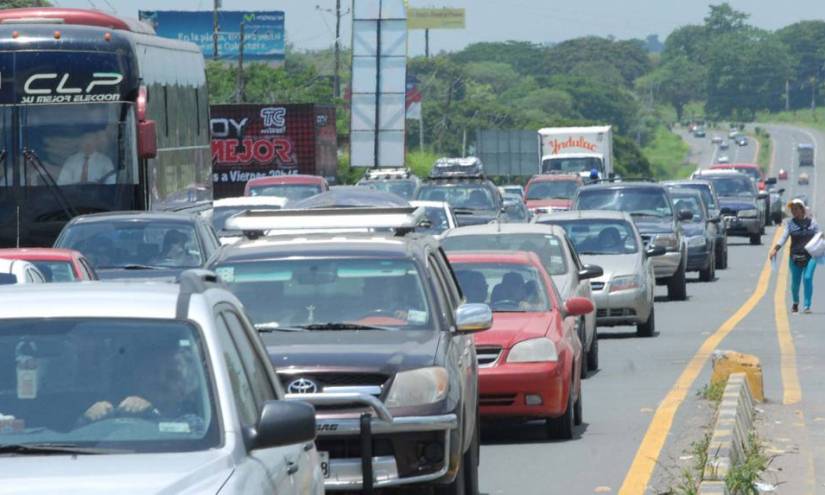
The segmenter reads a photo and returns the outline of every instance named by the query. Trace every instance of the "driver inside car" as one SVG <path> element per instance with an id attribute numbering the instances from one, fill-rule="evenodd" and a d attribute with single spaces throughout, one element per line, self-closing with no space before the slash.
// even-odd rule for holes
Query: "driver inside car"
<path id="1" fill-rule="evenodd" d="M 116 180 L 115 167 L 110 158 L 105 154 L 101 152 L 106 142 L 106 130 L 100 130 L 85 134 L 80 141 L 80 150 L 67 158 L 62 167 L 57 180 L 58 185 L 72 185 L 93 183 L 98 184 L 115 184 Z"/>

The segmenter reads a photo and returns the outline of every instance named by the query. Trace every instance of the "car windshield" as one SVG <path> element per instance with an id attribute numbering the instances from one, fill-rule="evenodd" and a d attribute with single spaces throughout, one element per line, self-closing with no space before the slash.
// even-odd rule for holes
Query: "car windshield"
<path id="1" fill-rule="evenodd" d="M 311 197 L 322 192 L 321 185 L 305 184 L 275 184 L 273 185 L 259 186 L 250 188 L 249 193 L 250 196 L 272 196 L 283 197 L 290 201 L 300 200 Z"/>
<path id="2" fill-rule="evenodd" d="M 575 195 L 578 189 L 578 183 L 575 181 L 542 181 L 530 184 L 527 193 L 527 200 L 562 199 L 572 199 Z"/>
<path id="3" fill-rule="evenodd" d="M 717 208 L 710 186 L 706 184 L 683 184 L 679 183 L 675 186 L 682 188 L 694 190 L 700 192 L 704 201 L 708 208 Z"/>
<path id="4" fill-rule="evenodd" d="M 55 444 L 80 448 L 111 449 L 120 452 L 184 452 L 218 447 L 220 436 L 211 378 L 205 366 L 201 337 L 193 326 L 185 322 L 104 318 L 84 319 L 43 319 L 0 319 L 0 412 L 7 416 L 7 426 L 0 430 L 0 445 Z"/>
<path id="5" fill-rule="evenodd" d="M 533 252 L 539 257 L 544 267 L 550 275 L 561 275 L 567 273 L 567 265 L 561 239 L 552 234 L 536 233 L 506 233 L 492 234 L 462 235 L 449 236 L 442 240 L 442 247 L 448 251 L 505 251 L 516 250 Z"/>
<path id="6" fill-rule="evenodd" d="M 225 225 L 227 220 L 232 216 L 243 212 L 250 209 L 261 210 L 277 210 L 282 209 L 276 205 L 238 205 L 236 206 L 232 206 L 214 207 L 212 215 L 212 227 L 218 232 L 226 233 Z"/>
<path id="7" fill-rule="evenodd" d="M 432 328 L 430 307 L 424 291 L 420 273 L 412 261 L 405 259 L 362 258 L 358 259 L 285 259 L 270 261 L 249 261 L 229 262 L 218 265 L 215 270 L 228 287 L 243 303 L 247 312 L 256 325 L 285 329 L 340 323 L 388 328 L 396 330 L 415 330 Z"/>
<path id="8" fill-rule="evenodd" d="M 625 221 L 617 220 L 586 219 L 567 221 L 554 221 L 549 222 L 563 227 L 566 231 L 569 238 L 580 255 L 612 255 L 633 254 L 638 252 L 638 246 L 632 226 Z"/>
<path id="9" fill-rule="evenodd" d="M 59 247 L 77 250 L 84 254 L 96 269 L 121 268 L 133 266 L 145 266 L 176 269 L 200 267 L 205 261 L 193 226 L 182 222 L 144 221 L 122 221 L 104 222 L 77 223 L 69 226 L 59 240 Z"/>
<path id="10" fill-rule="evenodd" d="M 71 263 L 66 261 L 29 260 L 44 276 L 47 282 L 69 282 L 76 281 L 77 278 Z"/>
<path id="11" fill-rule="evenodd" d="M 677 195 L 673 197 L 674 207 L 677 212 L 684 210 L 690 211 L 693 215 L 693 222 L 705 222 L 705 217 L 700 198 L 693 196 L 686 196 Z"/>
<path id="12" fill-rule="evenodd" d="M 415 231 L 426 233 L 433 235 L 438 235 L 450 228 L 448 215 L 444 208 L 440 207 L 429 207 L 425 207 L 425 212 L 429 225 L 428 227 L 421 226 L 417 227 Z"/>
<path id="13" fill-rule="evenodd" d="M 746 196 L 748 197 L 756 195 L 753 182 L 748 177 L 713 177 L 710 179 L 714 184 L 718 194 L 721 196 Z"/>
<path id="14" fill-rule="evenodd" d="M 363 181 L 360 185 L 368 187 L 372 189 L 391 193 L 395 194 L 405 199 L 411 200 L 415 192 L 415 181 L 396 179 L 395 180 L 373 181 Z"/>
<path id="15" fill-rule="evenodd" d="M 594 169 L 601 173 L 603 170 L 603 165 L 601 159 L 594 157 L 577 157 L 575 158 L 570 157 L 566 158 L 551 158 L 545 159 L 542 163 L 542 173 L 556 173 L 561 172 L 565 173 L 570 172 L 576 173 L 585 172 L 590 172 Z"/>
<path id="16" fill-rule="evenodd" d="M 607 188 L 603 189 L 582 189 L 579 194 L 576 209 L 581 210 L 605 210 L 622 211 L 634 214 L 665 218 L 663 217 L 672 216 L 672 209 L 668 198 L 664 192 L 657 188 Z"/>
<path id="17" fill-rule="evenodd" d="M 468 303 L 487 303 L 494 312 L 531 312 L 550 311 L 550 306 L 546 288 L 537 269 L 533 266 L 508 263 L 486 263 L 452 262 L 453 269 Z"/>
<path id="18" fill-rule="evenodd" d="M 496 203 L 490 189 L 481 184 L 463 184 L 461 185 L 449 184 L 440 185 L 436 184 L 429 184 L 421 187 L 416 199 L 420 200 L 437 201 L 445 201 L 454 209 L 485 210 L 496 210 Z"/>
<path id="19" fill-rule="evenodd" d="M 748 167 L 744 167 L 742 168 L 736 168 L 737 171 L 744 174 L 748 176 L 756 182 L 762 181 L 762 177 L 760 173 L 757 169 Z"/>

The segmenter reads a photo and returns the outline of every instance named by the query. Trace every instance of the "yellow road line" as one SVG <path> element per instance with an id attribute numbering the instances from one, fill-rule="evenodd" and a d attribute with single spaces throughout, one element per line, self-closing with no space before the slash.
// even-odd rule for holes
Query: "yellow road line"
<path id="1" fill-rule="evenodd" d="M 673 422 L 675 415 L 712 353 L 723 340 L 759 303 L 766 294 L 771 276 L 771 268 L 770 261 L 766 260 L 753 293 L 743 305 L 709 337 L 704 341 L 658 407 L 636 454 L 629 470 L 619 491 L 619 495 L 643 495 L 653 472 Z M 775 245 L 782 231 L 778 228 L 770 245 Z"/>
<path id="2" fill-rule="evenodd" d="M 789 249 L 785 249 L 780 261 L 779 271 L 775 290 L 774 299 L 776 327 L 780 350 L 781 364 L 781 375 L 783 387 L 783 403 L 787 405 L 798 403 L 801 399 L 801 387 L 797 371 L 796 354 L 795 346 L 791 335 L 786 303 L 786 298 L 789 269 Z"/>

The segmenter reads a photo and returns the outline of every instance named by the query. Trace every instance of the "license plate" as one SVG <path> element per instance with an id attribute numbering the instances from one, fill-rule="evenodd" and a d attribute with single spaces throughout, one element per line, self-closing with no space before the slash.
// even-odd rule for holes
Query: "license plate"
<path id="1" fill-rule="evenodd" d="M 320 465 L 324 478 L 327 479 L 331 476 L 331 471 L 329 461 L 329 453 L 327 452 L 320 451 L 318 452 L 320 459 Z"/>

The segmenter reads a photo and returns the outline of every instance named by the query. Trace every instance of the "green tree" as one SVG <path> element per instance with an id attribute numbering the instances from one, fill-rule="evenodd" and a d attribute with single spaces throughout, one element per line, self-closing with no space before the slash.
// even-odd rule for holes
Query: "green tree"
<path id="1" fill-rule="evenodd" d="M 41 7 L 51 7 L 52 3 L 46 0 L 0 0 L 0 9 L 20 8 Z"/>
<path id="2" fill-rule="evenodd" d="M 543 66 L 547 74 L 552 75 L 569 74 L 578 64 L 586 64 L 600 66 L 604 69 L 613 68 L 621 74 L 625 85 L 632 87 L 633 81 L 649 71 L 652 65 L 642 41 L 634 40 L 616 41 L 599 37 L 592 36 L 565 41 L 554 46 L 545 54 Z"/>
<path id="3" fill-rule="evenodd" d="M 731 33 L 743 30 L 748 27 L 747 22 L 749 15 L 741 11 L 737 11 L 731 7 L 729 3 L 725 2 L 718 5 L 710 5 L 710 12 L 704 19 L 706 32 L 711 35 L 718 35 Z"/>
<path id="4" fill-rule="evenodd" d="M 474 62 L 494 62 L 508 64 L 517 72 L 521 74 L 540 75 L 542 70 L 537 61 L 543 59 L 548 49 L 540 45 L 522 41 L 508 41 L 504 42 L 485 42 L 470 44 L 462 50 L 450 56 L 457 64 L 466 64 Z"/>
<path id="5" fill-rule="evenodd" d="M 817 21 L 803 21 L 792 24 L 781 29 L 776 33 L 779 39 L 788 47 L 792 62 L 790 103 L 793 108 L 804 107 L 810 103 L 811 90 L 822 77 L 825 64 L 825 21 L 815 20 Z"/>
<path id="6" fill-rule="evenodd" d="M 683 56 L 694 62 L 701 62 L 704 58 L 704 52 L 707 41 L 707 34 L 704 26 L 696 25 L 687 25 L 675 29 L 666 39 L 662 59 L 665 60 L 676 57 Z"/>
<path id="7" fill-rule="evenodd" d="M 656 98 L 661 98 L 672 106 L 676 112 L 678 121 L 682 119 L 684 107 L 692 101 L 701 100 L 706 93 L 707 72 L 703 65 L 692 61 L 686 55 L 677 55 L 669 58 L 653 71 L 637 80 L 637 88 L 643 93 L 649 94 Z"/>

